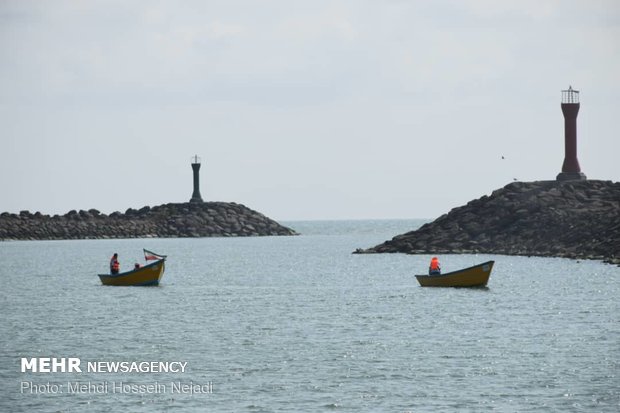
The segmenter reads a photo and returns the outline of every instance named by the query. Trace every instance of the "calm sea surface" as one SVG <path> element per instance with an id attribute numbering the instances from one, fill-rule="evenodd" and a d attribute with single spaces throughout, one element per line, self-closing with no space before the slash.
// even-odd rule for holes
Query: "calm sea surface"
<path id="1" fill-rule="evenodd" d="M 385 255 L 351 255 L 354 248 L 371 246 L 419 226 L 423 221 L 286 222 L 304 235 L 291 237 L 0 242 L 0 412 L 154 412 L 382 411 L 387 412 L 461 411 L 544 412 L 558 411 L 613 412 L 620 411 L 620 268 L 598 262 L 484 255 L 440 255 L 444 270 L 452 270 L 493 259 L 496 263 L 487 289 L 436 289 L 419 287 L 412 274 L 425 272 L 430 256 Z M 107 271 L 109 256 L 118 251 L 123 270 L 141 260 L 142 247 L 168 255 L 166 272 L 160 287 L 102 287 L 96 273 Z M 86 371 L 88 361 L 117 362 L 188 362 L 184 373 Z M 21 357 L 79 357 L 82 373 L 21 373 Z M 175 383 L 204 393 L 173 392 Z M 102 391 L 85 391 L 89 384 Z"/>

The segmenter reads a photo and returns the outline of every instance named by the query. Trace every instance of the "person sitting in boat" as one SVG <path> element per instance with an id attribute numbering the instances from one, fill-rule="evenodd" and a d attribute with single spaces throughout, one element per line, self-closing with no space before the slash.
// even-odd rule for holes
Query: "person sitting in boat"
<path id="1" fill-rule="evenodd" d="M 118 260 L 118 254 L 116 253 L 114 253 L 110 261 L 110 270 L 111 274 L 118 274 L 120 270 L 120 264 Z"/>
<path id="2" fill-rule="evenodd" d="M 134 265 L 134 269 L 136 270 L 141 268 L 141 265 L 139 263 L 135 263 Z"/>
<path id="3" fill-rule="evenodd" d="M 433 257 L 431 260 L 429 268 L 429 275 L 437 275 L 441 274 L 441 270 L 439 261 L 437 257 Z"/>

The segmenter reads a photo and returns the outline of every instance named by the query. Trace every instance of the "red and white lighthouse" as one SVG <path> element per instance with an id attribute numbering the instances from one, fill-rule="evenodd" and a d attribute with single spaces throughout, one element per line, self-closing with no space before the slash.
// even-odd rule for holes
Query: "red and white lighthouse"
<path id="1" fill-rule="evenodd" d="M 565 155 L 561 173 L 557 175 L 556 180 L 560 181 L 573 180 L 583 180 L 587 179 L 584 173 L 581 172 L 580 166 L 577 157 L 577 132 L 576 121 L 580 106 L 579 99 L 579 91 L 573 89 L 569 85 L 569 90 L 562 90 L 562 98 L 561 107 L 564 118 L 565 130 Z"/>

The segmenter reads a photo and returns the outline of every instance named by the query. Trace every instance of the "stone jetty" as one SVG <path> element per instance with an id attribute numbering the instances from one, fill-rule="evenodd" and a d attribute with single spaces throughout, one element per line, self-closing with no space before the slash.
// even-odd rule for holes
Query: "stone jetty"
<path id="1" fill-rule="evenodd" d="M 578 181 L 563 181 L 515 182 L 457 208 L 418 229 L 398 236 L 372 248 L 355 250 L 356 253 L 460 254 L 482 253 L 512 255 L 563 257 L 581 259 L 597 259 L 620 265 L 620 182 L 592 180 Z"/>
<path id="2" fill-rule="evenodd" d="M 21 211 L 18 215 L 5 212 L 0 215 L 0 240 L 45 240 L 78 239 L 134 238 L 215 237 L 296 235 L 295 231 L 282 225 L 260 213 L 238 203 L 214 202 L 202 203 L 171 203 L 152 207 L 146 206 L 139 209 L 128 209 L 124 213 L 114 212 L 109 215 L 104 214 L 95 209 L 77 211 L 73 210 L 63 215 L 48 216 L 38 212 Z"/>

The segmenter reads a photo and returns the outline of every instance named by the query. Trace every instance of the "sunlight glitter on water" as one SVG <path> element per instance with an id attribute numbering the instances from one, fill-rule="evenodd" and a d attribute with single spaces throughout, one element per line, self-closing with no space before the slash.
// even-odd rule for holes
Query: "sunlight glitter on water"
<path id="1" fill-rule="evenodd" d="M 92 411 L 146 411 L 173 409 L 184 411 L 392 411 L 528 411 L 557 410 L 616 411 L 620 402 L 618 370 L 620 331 L 618 320 L 619 267 L 593 262 L 561 259 L 474 255 L 440 256 L 444 270 L 455 269 L 492 259 L 497 261 L 487 289 L 428 289 L 419 287 L 413 275 L 426 269 L 430 256 L 350 254 L 355 248 L 371 246 L 420 225 L 421 221 L 286 222 L 303 235 L 286 237 L 27 242 L 0 243 L 1 276 L 5 286 L 0 294 L 3 317 L 0 322 L 3 334 L 0 358 L 2 367 L 0 408 L 10 411 Z M 184 374 L 36 374 L 19 372 L 19 358 L 48 356 L 110 361 L 187 361 L 188 367 Z M 20 381 L 89 382 L 121 381 L 142 384 L 177 381 L 214 384 L 211 394 L 65 394 L 33 396 L 19 393 Z M 95 274 L 106 269 L 110 252 L 120 252 L 122 266 L 139 259 L 143 247 L 169 255 L 168 265 L 160 288 L 103 287 Z"/>

